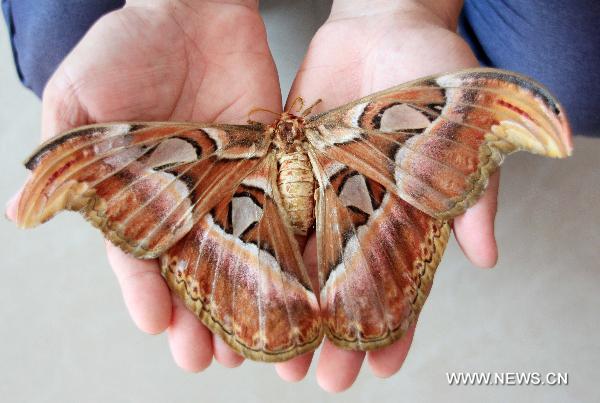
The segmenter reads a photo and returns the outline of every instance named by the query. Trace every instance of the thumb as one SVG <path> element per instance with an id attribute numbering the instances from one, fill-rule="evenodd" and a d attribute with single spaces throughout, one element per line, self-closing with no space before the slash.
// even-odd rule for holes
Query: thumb
<path id="1" fill-rule="evenodd" d="M 41 140 L 45 141 L 69 129 L 89 123 L 89 116 L 82 104 L 78 101 L 75 86 L 71 85 L 60 67 L 59 67 L 47 84 L 44 91 L 42 99 L 42 115 Z M 17 211 L 24 185 L 6 202 L 5 212 L 5 216 L 14 223 L 17 219 Z"/>
<path id="2" fill-rule="evenodd" d="M 463 252 L 472 263 L 481 268 L 490 268 L 496 265 L 498 257 L 498 253 L 496 241 L 494 233 L 494 224 L 497 208 L 497 199 L 499 183 L 499 170 L 489 177 L 489 183 L 487 188 L 479 201 L 462 215 L 458 217 L 454 220 L 454 230 L 456 238 Z"/>
<path id="3" fill-rule="evenodd" d="M 45 141 L 65 131 L 84 125 L 91 123 L 89 114 L 81 102 L 78 95 L 77 85 L 73 84 L 66 74 L 63 73 L 62 64 L 50 79 L 44 90 L 42 98 L 42 117 L 41 121 L 42 141 Z"/>
<path id="4" fill-rule="evenodd" d="M 5 209 L 5 214 L 6 218 L 13 222 L 16 221 L 17 213 L 17 209 L 21 194 L 22 190 L 21 188 L 17 193 L 16 193 L 7 201 Z"/>

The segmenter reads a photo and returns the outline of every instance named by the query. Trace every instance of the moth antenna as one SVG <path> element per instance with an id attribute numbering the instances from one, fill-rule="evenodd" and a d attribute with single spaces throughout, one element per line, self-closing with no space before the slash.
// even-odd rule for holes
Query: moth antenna
<path id="1" fill-rule="evenodd" d="M 256 121 L 255 121 L 250 118 L 253 114 L 260 112 L 264 112 L 273 114 L 277 116 L 277 117 L 281 116 L 281 113 L 273 111 L 268 109 L 262 108 L 253 108 L 248 112 L 247 116 L 247 120 L 248 124 L 252 124 L 261 123 Z"/>
<path id="2" fill-rule="evenodd" d="M 317 99 L 315 102 L 305 109 L 302 113 L 302 117 L 305 117 L 311 114 L 313 108 L 317 105 L 322 102 L 322 99 Z"/>
<path id="3" fill-rule="evenodd" d="M 300 105 L 298 109 L 297 109 L 299 113 L 303 108 L 304 106 L 304 100 L 302 97 L 298 96 L 293 101 L 290 106 L 286 111 L 288 113 L 292 111 L 298 102 Z"/>

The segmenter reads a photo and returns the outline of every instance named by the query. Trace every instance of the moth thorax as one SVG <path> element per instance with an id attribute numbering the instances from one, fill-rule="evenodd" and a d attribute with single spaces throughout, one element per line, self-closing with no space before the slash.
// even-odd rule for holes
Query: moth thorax
<path id="1" fill-rule="evenodd" d="M 305 235 L 314 222 L 314 188 L 315 184 L 313 174 L 308 156 L 304 151 L 294 151 L 287 153 L 281 153 L 278 158 L 279 165 L 278 180 L 278 187 L 282 198 L 283 204 L 295 233 L 301 235 Z"/>

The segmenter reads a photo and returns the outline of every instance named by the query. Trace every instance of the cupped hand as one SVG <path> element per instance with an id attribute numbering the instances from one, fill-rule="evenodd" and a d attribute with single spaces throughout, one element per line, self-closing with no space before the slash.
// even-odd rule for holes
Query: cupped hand
<path id="1" fill-rule="evenodd" d="M 276 111 L 281 109 L 280 89 L 274 63 L 267 44 L 264 26 L 255 1 L 140 1 L 127 1 L 126 7 L 102 17 L 64 60 L 46 86 L 43 97 L 42 131 L 44 140 L 76 126 L 98 122 L 121 121 L 185 121 L 245 123 L 248 111 L 258 106 Z M 237 366 L 243 359 L 231 350 L 220 338 L 216 337 L 171 293 L 160 274 L 156 260 L 138 260 L 107 243 L 108 257 L 120 284 L 126 304 L 133 320 L 142 331 L 155 334 L 167 329 L 174 359 L 179 366 L 190 371 L 200 371 L 211 363 L 213 357 L 225 366 Z M 7 213 L 14 218 L 17 204 L 16 198 L 10 204 Z"/>
<path id="2" fill-rule="evenodd" d="M 308 104 L 319 98 L 323 99 L 318 111 L 327 110 L 375 92 L 427 75 L 477 66 L 477 61 L 467 45 L 455 32 L 460 5 L 450 8 L 450 2 L 430 2 L 433 6 L 416 1 L 374 2 L 363 0 L 336 0 L 330 17 L 312 40 L 304 62 L 292 88 L 288 102 L 301 95 Z M 386 348 L 368 353 L 340 350 L 326 340 L 321 353 L 317 369 L 317 381 L 327 391 L 341 391 L 352 385 L 366 356 L 372 370 L 377 376 L 386 377 L 398 371 L 407 355 L 414 332 L 413 326 L 402 339 Z M 498 258 L 494 234 L 494 221 L 499 177 L 497 173 L 490 178 L 488 189 L 479 202 L 454 222 L 454 232 L 465 255 L 478 267 L 492 267 Z M 315 238 L 308 240 L 305 256 L 309 270 L 316 265 Z M 285 378 L 294 378 L 306 368 L 298 365 L 288 372 L 279 372 Z"/>

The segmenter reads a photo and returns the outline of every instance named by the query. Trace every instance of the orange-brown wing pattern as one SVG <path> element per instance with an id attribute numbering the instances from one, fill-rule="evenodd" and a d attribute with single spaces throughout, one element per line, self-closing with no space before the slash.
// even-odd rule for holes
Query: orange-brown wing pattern
<path id="1" fill-rule="evenodd" d="M 160 257 L 162 272 L 169 285 L 207 326 L 244 356 L 261 361 L 281 361 L 314 349 L 320 344 L 322 333 L 318 303 L 305 270 L 297 243 L 291 231 L 276 188 L 277 170 L 275 155 L 270 151 L 271 139 L 262 126 L 209 125 L 177 123 L 118 123 L 78 128 L 42 145 L 25 164 L 34 172 L 23 193 L 18 212 L 19 225 L 27 227 L 44 222 L 63 209 L 79 211 L 113 242 L 127 252 L 142 258 Z"/>
<path id="2" fill-rule="evenodd" d="M 416 319 L 431 287 L 433 276 L 445 248 L 449 234 L 449 223 L 430 217 L 404 201 L 375 181 L 317 151 L 309 151 L 319 182 L 317 206 L 317 235 L 320 287 L 320 305 L 326 334 L 333 343 L 343 348 L 359 350 L 370 350 L 385 346 L 400 338 Z"/>
<path id="3" fill-rule="evenodd" d="M 514 151 L 521 150 L 552 157 L 564 157 L 570 154 L 571 148 L 567 120 L 558 103 L 541 86 L 518 74 L 495 69 L 472 69 L 422 79 L 380 92 L 326 113 L 309 118 L 306 126 L 307 137 L 313 146 L 334 160 L 340 162 L 383 185 L 387 189 L 427 214 L 442 219 L 447 219 L 460 214 L 478 199 L 486 185 L 489 176 L 502 161 L 505 155 Z"/>
<path id="4" fill-rule="evenodd" d="M 473 69 L 425 78 L 371 95 L 334 110 L 302 120 L 307 142 L 298 141 L 307 153 L 319 188 L 315 191 L 319 270 L 319 302 L 308 277 L 278 187 L 278 159 L 287 149 L 273 143 L 276 127 L 258 124 L 245 126 L 180 123 L 115 123 L 82 127 L 66 133 L 42 145 L 25 164 L 34 172 L 23 191 L 16 218 L 22 227 L 36 226 L 64 209 L 79 211 L 113 243 L 141 259 L 159 257 L 163 275 L 171 287 L 209 328 L 245 357 L 262 361 L 283 361 L 318 347 L 324 333 L 339 347 L 361 350 L 380 348 L 401 337 L 416 319 L 427 296 L 450 233 L 450 220 L 479 199 L 491 174 L 509 153 L 521 150 L 552 157 L 565 157 L 572 151 L 566 117 L 557 102 L 541 86 L 517 74 L 494 69 Z"/>
<path id="5" fill-rule="evenodd" d="M 316 348 L 322 340 L 319 306 L 302 261 L 301 254 L 278 195 L 276 183 L 277 168 L 275 156 L 271 153 L 251 175 L 247 176 L 235 190 L 201 219 L 185 237 L 161 257 L 162 272 L 169 284 L 184 300 L 188 308 L 195 312 L 212 331 L 219 335 L 234 349 L 246 357 L 262 361 L 283 361 Z"/>
<path id="6" fill-rule="evenodd" d="M 204 125 L 166 122 L 162 123 L 121 123 L 87 126 L 66 133 L 42 145 L 25 164 L 33 173 L 23 192 L 18 210 L 18 223 L 24 227 L 31 227 L 47 220 L 62 209 L 79 211 L 94 225 L 102 230 L 107 238 L 124 250 L 138 257 L 156 257 L 190 231 L 195 222 L 235 188 L 243 178 L 255 169 L 269 149 L 270 141 L 261 128 L 249 126 Z"/>

